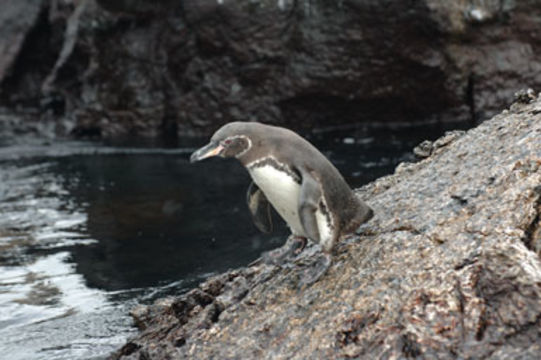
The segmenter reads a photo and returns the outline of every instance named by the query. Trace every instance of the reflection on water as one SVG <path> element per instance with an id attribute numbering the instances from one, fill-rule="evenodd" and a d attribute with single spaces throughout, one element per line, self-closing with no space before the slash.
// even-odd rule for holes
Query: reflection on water
<path id="1" fill-rule="evenodd" d="M 9 359 L 53 359 L 57 353 L 63 358 L 72 358 L 79 353 L 87 357 L 111 351 L 132 331 L 121 306 L 113 306 L 103 290 L 88 287 L 82 274 L 76 272 L 68 247 L 89 245 L 97 242 L 83 231 L 88 216 L 70 198 L 69 194 L 62 186 L 62 177 L 55 172 L 55 163 L 47 160 L 37 160 L 30 162 L 24 161 L 20 163 L 6 162 L 0 166 L 0 348 L 3 354 L 9 354 Z M 92 343 L 94 339 L 86 336 L 94 332 L 100 338 L 106 337 L 107 341 L 98 349 Z M 110 318 L 118 325 L 103 329 L 104 320 Z"/>
<path id="2" fill-rule="evenodd" d="M 66 184 L 72 197 L 85 211 L 88 217 L 86 230 L 89 236 L 100 240 L 98 244 L 73 248 L 73 258 L 91 286 L 112 290 L 150 286 L 186 278 L 192 275 L 211 271 L 215 272 L 242 265 L 255 258 L 264 250 L 277 246 L 282 236 L 264 241 L 251 222 L 244 200 L 244 195 L 249 179 L 243 168 L 236 162 L 209 161 L 200 165 L 190 166 L 186 158 L 138 155 L 140 156 L 76 157 L 63 160 L 63 171 L 66 179 L 81 179 L 72 184 Z"/>
<path id="3" fill-rule="evenodd" d="M 26 266 L 8 267 L 1 267 L 0 285 L 2 289 L 0 296 L 0 335 L 3 354 L 10 354 L 9 359 L 28 359 L 37 358 L 50 359 L 69 349 L 70 357 L 75 358 L 78 352 L 86 356 L 103 354 L 106 347 L 112 352 L 130 332 L 129 323 L 122 312 L 123 306 L 116 307 L 109 303 L 106 292 L 86 286 L 83 276 L 74 272 L 74 264 L 69 261 L 69 252 L 63 251 L 37 258 L 35 262 L 29 262 Z M 93 353 L 95 348 L 94 341 L 108 337 L 107 341 L 103 343 L 104 347 Z"/>
<path id="4" fill-rule="evenodd" d="M 261 235 L 252 224 L 245 202 L 245 193 L 250 180 L 245 170 L 234 160 L 213 159 L 190 166 L 187 159 L 192 149 L 202 144 L 205 139 L 188 139 L 175 149 L 120 147 L 83 143 L 5 145 L 0 150 L 0 352 L 14 359 L 85 359 L 105 356 L 122 344 L 133 331 L 127 310 L 139 302 L 148 302 L 158 297 L 183 291 L 213 273 L 247 264 L 262 252 L 281 245 L 288 231 L 282 226 L 272 235 Z M 337 166 L 351 185 L 356 187 L 392 171 L 398 162 L 412 159 L 411 148 L 422 140 L 439 136 L 445 129 L 438 126 L 420 128 L 346 129 L 317 133 L 310 138 Z"/>

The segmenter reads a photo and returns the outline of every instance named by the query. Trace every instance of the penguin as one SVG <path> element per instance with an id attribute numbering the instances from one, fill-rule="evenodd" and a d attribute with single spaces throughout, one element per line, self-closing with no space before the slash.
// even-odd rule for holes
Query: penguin
<path id="1" fill-rule="evenodd" d="M 208 144 L 197 150 L 190 157 L 191 163 L 215 156 L 238 159 L 251 175 L 252 180 L 247 193 L 247 202 L 255 225 L 261 231 L 267 233 L 272 232 L 272 222 L 270 210 L 272 206 L 289 227 L 294 238 L 302 240 L 301 251 L 308 239 L 320 244 L 327 259 L 324 267 L 330 265 L 330 254 L 341 237 L 353 233 L 360 225 L 373 218 L 373 211 L 369 206 L 356 196 L 334 165 L 309 142 L 294 132 L 285 128 L 253 122 L 233 122 L 225 125 L 216 131 Z"/>

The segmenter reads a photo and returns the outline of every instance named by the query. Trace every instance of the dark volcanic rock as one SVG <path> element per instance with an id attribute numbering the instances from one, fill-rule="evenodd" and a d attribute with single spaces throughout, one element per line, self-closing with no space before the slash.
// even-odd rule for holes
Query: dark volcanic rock
<path id="1" fill-rule="evenodd" d="M 541 265 L 540 261 L 541 171 L 541 97 L 530 104 L 514 104 L 510 109 L 466 133 L 447 134 L 432 148 L 431 155 L 418 163 L 400 166 L 394 175 L 382 178 L 359 190 L 359 194 L 375 211 L 376 217 L 359 229 L 358 234 L 338 245 L 330 271 L 310 288 L 298 289 L 298 279 L 311 255 L 303 255 L 292 264 L 284 268 L 262 265 L 237 270 L 211 278 L 188 294 L 137 310 L 137 323 L 143 331 L 114 357 L 125 359 L 156 358 L 186 359 L 246 359 L 425 358 L 429 359 L 502 358 L 537 359 L 541 357 Z"/>
<path id="2" fill-rule="evenodd" d="M 14 65 L 18 69 L 7 79 L 0 78 L 3 102 L 11 106 L 39 102 L 45 117 L 62 118 L 59 129 L 77 135 L 111 136 L 126 134 L 152 135 L 196 132 L 209 133 L 221 124 L 236 120 L 255 120 L 286 125 L 294 128 L 368 121 L 411 121 L 437 117 L 444 120 L 485 119 L 511 100 L 521 86 L 541 87 L 539 20 L 541 9 L 536 1 L 455 1 L 423 0 L 419 1 L 327 0 L 190 0 L 178 1 L 120 0 L 116 1 L 70 0 L 60 2 L 49 0 L 35 32 L 27 40 Z M 0 14 L 4 7 L 14 1 L 0 3 Z M 38 52 L 40 63 L 34 62 Z"/>
<path id="3" fill-rule="evenodd" d="M 1 82 L 7 75 L 19 53 L 26 37 L 37 21 L 42 5 L 43 1 L 35 0 L 3 0 L 0 6 L 0 79 Z"/>

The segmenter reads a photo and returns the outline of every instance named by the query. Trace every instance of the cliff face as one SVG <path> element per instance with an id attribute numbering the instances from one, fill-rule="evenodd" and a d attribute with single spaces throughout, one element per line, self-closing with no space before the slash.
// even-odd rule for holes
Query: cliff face
<path id="1" fill-rule="evenodd" d="M 359 194 L 376 212 L 375 218 L 360 228 L 357 235 L 341 243 L 335 252 L 333 265 L 323 278 L 308 288 L 298 289 L 299 275 L 313 259 L 313 248 L 306 250 L 290 265 L 283 268 L 266 265 L 248 267 L 211 278 L 184 296 L 161 300 L 154 305 L 135 308 L 133 315 L 142 332 L 114 357 L 125 359 L 162 358 L 234 359 L 239 358 L 290 359 L 327 358 L 509 358 L 536 359 L 541 356 L 541 97 L 529 104 L 514 104 L 511 109 L 467 132 L 453 132 L 432 143 L 423 143 L 425 159 L 415 164 L 400 164 L 393 175 L 382 178 L 359 190 Z"/>
<path id="2" fill-rule="evenodd" d="M 502 107 L 520 86 L 540 87 L 541 83 L 541 41 L 538 35 L 538 20 L 541 10 L 536 1 L 453 1 L 425 0 L 412 2 L 359 0 L 328 1 L 324 0 L 194 0 L 153 2 L 146 0 L 95 1 L 91 0 L 44 1 L 38 2 L 3 1 L 0 8 L 19 14 L 17 23 L 10 23 L 0 16 L 0 49 L 11 43 L 0 64 L 0 103 L 8 107 L 37 107 L 39 116 L 56 122 L 60 133 L 109 136 L 131 134 L 151 136 L 161 134 L 210 133 L 221 124 L 236 120 L 255 120 L 286 125 L 293 128 L 367 121 L 417 121 L 434 117 L 445 120 L 486 119 Z"/>

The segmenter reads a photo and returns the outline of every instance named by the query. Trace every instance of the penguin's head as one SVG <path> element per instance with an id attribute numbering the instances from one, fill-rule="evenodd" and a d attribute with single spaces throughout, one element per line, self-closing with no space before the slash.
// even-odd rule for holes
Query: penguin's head
<path id="1" fill-rule="evenodd" d="M 215 132 L 208 144 L 197 150 L 191 155 L 190 160 L 191 163 L 215 156 L 225 157 L 234 157 L 239 158 L 250 150 L 252 146 L 250 127 L 249 123 L 235 122 L 225 125 Z"/>

